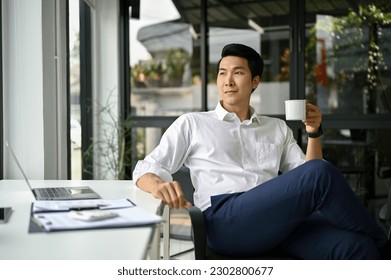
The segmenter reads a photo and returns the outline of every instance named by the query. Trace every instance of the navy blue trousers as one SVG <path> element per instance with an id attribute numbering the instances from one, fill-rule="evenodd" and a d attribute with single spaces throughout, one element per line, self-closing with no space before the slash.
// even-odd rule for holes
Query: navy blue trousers
<path id="1" fill-rule="evenodd" d="M 353 192 L 344 177 L 331 163 L 321 160 L 312 160 L 292 170 L 262 184 L 246 192 L 220 195 L 211 197 L 212 205 L 204 213 L 206 224 L 208 246 L 216 252 L 222 254 L 239 257 L 251 256 L 266 252 L 277 247 L 288 253 L 303 259 L 380 259 L 379 248 L 385 245 L 387 241 L 386 235 Z"/>

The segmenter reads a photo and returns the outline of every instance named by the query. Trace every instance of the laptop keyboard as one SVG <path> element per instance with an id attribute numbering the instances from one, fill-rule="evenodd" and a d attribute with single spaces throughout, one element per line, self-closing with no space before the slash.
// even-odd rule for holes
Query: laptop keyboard
<path id="1" fill-rule="evenodd" d="M 51 197 L 55 198 L 60 197 L 65 197 L 69 196 L 70 193 L 68 189 L 61 187 L 58 187 L 54 188 L 36 188 L 35 191 L 42 197 Z"/>

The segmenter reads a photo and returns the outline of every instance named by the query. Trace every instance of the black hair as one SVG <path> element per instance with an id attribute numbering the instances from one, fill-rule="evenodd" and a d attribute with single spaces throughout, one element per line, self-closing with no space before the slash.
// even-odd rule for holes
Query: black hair
<path id="1" fill-rule="evenodd" d="M 251 72 L 253 78 L 258 75 L 261 79 L 262 76 L 264 64 L 263 60 L 260 54 L 256 51 L 250 47 L 245 45 L 241 44 L 232 43 L 227 45 L 223 48 L 221 53 L 221 57 L 217 64 L 217 73 L 219 70 L 219 66 L 222 59 L 223 58 L 227 56 L 235 56 L 244 58 L 248 61 L 248 65 Z"/>

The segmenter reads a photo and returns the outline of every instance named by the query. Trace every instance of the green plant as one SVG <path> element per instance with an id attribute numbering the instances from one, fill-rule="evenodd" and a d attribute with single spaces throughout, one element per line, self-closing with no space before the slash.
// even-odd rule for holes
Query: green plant
<path id="1" fill-rule="evenodd" d="M 159 87 L 182 86 L 182 80 L 186 67 L 190 62 L 190 56 L 184 49 L 170 49 L 159 54 L 156 58 L 140 62 L 132 67 L 131 70 L 132 85 L 136 87 Z"/>
<path id="2" fill-rule="evenodd" d="M 131 167 L 132 148 L 128 141 L 131 137 L 132 129 L 130 117 L 126 119 L 122 119 L 118 118 L 115 104 L 110 101 L 114 90 L 111 90 L 105 104 L 97 103 L 95 107 L 96 112 L 95 116 L 97 120 L 97 126 L 99 129 L 97 139 L 92 139 L 92 143 L 83 155 L 83 159 L 90 159 L 86 162 L 92 162 L 93 166 L 83 166 L 84 171 L 90 174 L 94 174 L 93 169 L 96 168 L 99 170 L 99 177 L 103 179 L 110 177 L 121 180 L 126 179 L 130 179 L 126 171 Z"/>
<path id="3" fill-rule="evenodd" d="M 161 63 L 157 63 L 152 60 L 148 60 L 148 61 L 141 62 L 135 65 L 131 68 L 131 74 L 133 85 L 137 86 L 138 87 L 144 87 L 148 86 L 148 82 L 153 81 L 160 81 L 162 76 L 164 73 L 163 68 Z"/>
<path id="4" fill-rule="evenodd" d="M 317 69 L 316 56 L 317 46 L 320 42 L 316 35 L 320 32 L 331 35 L 332 47 L 328 49 L 327 64 L 340 69 L 338 73 L 333 77 L 326 77 L 332 82 L 335 87 L 339 88 L 338 92 L 349 92 L 349 90 L 356 81 L 361 84 L 358 86 L 365 89 L 365 111 L 368 113 L 375 113 L 377 108 L 376 97 L 378 89 L 384 94 L 385 88 L 382 79 L 382 74 L 388 70 L 384 57 L 384 53 L 389 53 L 391 48 L 384 44 L 379 44 L 384 41 L 383 27 L 391 24 L 391 13 L 384 11 L 389 11 L 391 6 L 387 1 L 376 1 L 376 4 L 370 4 L 365 6 L 359 5 L 357 9 L 350 9 L 346 16 L 338 17 L 324 17 L 317 21 L 316 25 L 308 31 L 310 35 L 306 48 L 306 59 L 309 65 L 315 66 L 306 68 L 307 86 L 309 90 L 309 95 L 312 99 L 316 99 Z M 357 100 L 358 113 L 362 112 L 361 104 L 362 100 Z M 355 56 L 352 61 L 352 54 Z"/>

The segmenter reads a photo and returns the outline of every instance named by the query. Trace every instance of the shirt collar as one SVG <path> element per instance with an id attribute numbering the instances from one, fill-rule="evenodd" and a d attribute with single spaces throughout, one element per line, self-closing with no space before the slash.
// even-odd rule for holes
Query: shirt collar
<path id="1" fill-rule="evenodd" d="M 231 113 L 224 109 L 220 102 L 218 102 L 217 107 L 216 105 L 215 111 L 219 120 L 228 120 L 232 118 L 230 116 L 234 113 Z M 250 123 L 257 121 L 256 122 L 260 123 L 260 118 L 259 118 L 257 113 L 253 107 L 251 106 L 250 105 L 250 110 L 251 114 L 250 119 Z"/>

